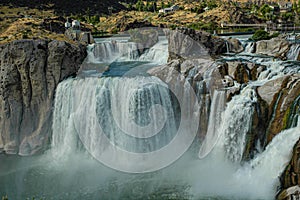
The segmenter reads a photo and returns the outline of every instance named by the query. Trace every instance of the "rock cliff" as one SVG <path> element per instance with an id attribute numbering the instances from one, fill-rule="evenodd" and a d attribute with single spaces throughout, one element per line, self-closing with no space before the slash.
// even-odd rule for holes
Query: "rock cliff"
<path id="1" fill-rule="evenodd" d="M 45 149 L 49 143 L 51 132 L 52 109 L 54 98 L 55 89 L 59 82 L 66 78 L 75 74 L 79 68 L 81 63 L 86 56 L 85 47 L 72 45 L 62 41 L 28 40 L 19 40 L 0 46 L 0 118 L 0 151 L 10 154 L 31 155 L 40 152 Z"/>
<path id="2" fill-rule="evenodd" d="M 184 60 L 187 59 L 192 59 L 198 57 L 206 58 L 210 56 L 214 56 L 219 55 L 227 51 L 226 45 L 226 41 L 221 38 L 213 36 L 208 33 L 200 31 L 196 31 L 192 29 L 182 28 L 178 28 L 175 30 L 170 30 L 166 31 L 168 39 L 169 60 L 178 59 Z"/>

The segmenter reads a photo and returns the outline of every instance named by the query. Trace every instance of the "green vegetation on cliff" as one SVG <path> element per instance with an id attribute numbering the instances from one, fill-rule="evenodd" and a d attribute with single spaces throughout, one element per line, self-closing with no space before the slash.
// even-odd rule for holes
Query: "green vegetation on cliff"
<path id="1" fill-rule="evenodd" d="M 254 41 L 264 40 L 268 40 L 272 38 L 276 37 L 280 34 L 278 33 L 271 34 L 263 30 L 257 30 L 250 39 Z"/>

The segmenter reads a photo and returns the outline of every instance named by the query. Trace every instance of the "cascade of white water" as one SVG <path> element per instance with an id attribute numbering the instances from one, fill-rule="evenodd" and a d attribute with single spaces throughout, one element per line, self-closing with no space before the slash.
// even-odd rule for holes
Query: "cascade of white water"
<path id="1" fill-rule="evenodd" d="M 96 146 L 97 142 L 102 136 L 97 132 L 99 125 L 108 138 L 115 144 L 133 152 L 146 152 L 158 149 L 170 141 L 177 129 L 177 121 L 178 117 L 174 112 L 172 100 L 168 89 L 161 86 L 162 82 L 158 78 L 152 77 L 138 77 L 134 78 L 104 78 L 98 79 L 94 78 L 90 78 L 74 80 L 67 80 L 61 83 L 57 89 L 53 121 L 53 135 L 52 144 L 54 148 L 59 148 L 62 153 L 66 152 L 72 148 L 76 148 L 77 141 L 74 135 L 78 134 L 91 151 L 103 151 L 102 147 Z M 154 135 L 152 139 L 140 139 L 159 132 L 162 134 Z M 159 105 L 164 108 L 162 113 L 160 106 L 155 109 L 154 107 Z"/>
<path id="2" fill-rule="evenodd" d="M 142 54 L 140 52 L 139 45 L 133 42 L 119 41 L 118 40 L 106 41 L 90 45 L 89 44 L 88 51 L 88 58 L 87 62 L 93 63 L 104 62 L 111 62 L 116 60 L 119 61 L 148 61 L 160 64 L 163 64 L 167 62 L 168 54 L 168 47 L 166 39 L 160 39 L 159 42 L 149 49 Z"/>
<path id="3" fill-rule="evenodd" d="M 244 53 L 254 53 L 254 49 L 255 43 L 253 42 L 250 42 L 246 43 L 246 44 L 245 48 Z"/>
<path id="4" fill-rule="evenodd" d="M 166 84 L 156 77 L 141 77 L 137 76 L 132 78 L 126 77 L 115 77 L 91 78 L 68 80 L 61 83 L 57 89 L 56 96 L 57 101 L 53 121 L 53 133 L 52 144 L 54 153 L 63 153 L 76 152 L 80 143 L 94 158 L 99 158 L 105 155 L 103 162 L 109 166 L 113 165 L 118 167 L 122 166 L 121 170 L 133 172 L 148 170 L 161 167 L 166 162 L 174 162 L 170 159 L 176 159 L 185 152 L 193 141 L 198 129 L 199 115 L 199 107 L 194 94 L 193 94 L 188 81 L 181 85 L 178 92 L 172 93 Z M 153 162 L 148 158 L 158 159 L 157 155 L 164 155 L 167 159 L 162 159 L 158 162 Z M 109 154 L 110 158 L 105 157 Z"/>
<path id="5" fill-rule="evenodd" d="M 103 62 L 104 61 L 106 62 L 114 60 L 118 55 L 118 54 L 115 43 L 113 42 L 101 42 L 103 43 L 98 43 L 94 44 L 93 53 L 96 58 Z M 92 62 L 91 60 L 90 62 Z"/>
<path id="6" fill-rule="evenodd" d="M 219 90 L 221 91 L 216 90 L 214 93 L 210 111 L 209 120 L 207 131 L 205 139 L 202 144 L 198 155 L 200 159 L 201 159 L 208 155 L 214 147 L 218 139 L 220 133 L 219 132 L 219 127 L 221 123 L 221 115 L 225 108 L 225 105 L 226 91 Z"/>
<path id="7" fill-rule="evenodd" d="M 160 41 L 144 53 L 140 56 L 138 60 L 141 61 L 150 61 L 155 63 L 162 64 L 167 63 L 168 55 L 168 41 L 166 40 L 160 40 Z"/>
<path id="8" fill-rule="evenodd" d="M 226 49 L 226 53 L 229 53 L 230 52 L 229 45 L 228 41 L 226 40 L 225 39 Z"/>
<path id="9" fill-rule="evenodd" d="M 287 59 L 290 60 L 298 60 L 299 55 L 300 51 L 300 44 L 295 44 L 291 45 L 290 49 L 287 54 Z"/>
<path id="10" fill-rule="evenodd" d="M 280 175 L 283 171 L 290 160 L 291 159 L 293 147 L 299 138 L 300 136 L 300 131 L 299 127 L 291 128 L 292 129 L 285 130 L 275 136 L 271 142 L 261 154 L 258 154 L 256 158 L 252 160 L 247 163 L 235 173 L 235 179 L 240 182 L 241 187 L 254 186 L 253 189 L 262 193 L 265 197 L 270 196 L 266 199 L 274 198 L 276 191 L 277 187 L 280 185 L 279 180 Z"/>
<path id="11" fill-rule="evenodd" d="M 230 102 L 228 103 L 222 119 L 222 122 L 219 130 L 220 137 L 219 141 L 217 145 L 224 148 L 225 153 L 228 158 L 234 162 L 240 162 L 242 158 L 246 142 L 246 135 L 249 131 L 251 127 L 252 120 L 252 116 L 254 109 L 254 104 L 257 100 L 256 94 L 255 90 L 248 86 L 242 90 L 240 95 L 234 96 Z"/>
<path id="12" fill-rule="evenodd" d="M 135 60 L 139 57 L 139 53 L 138 44 L 133 42 L 115 41 L 104 41 L 104 42 L 93 44 L 94 45 L 93 52 L 94 56 L 98 59 L 103 62 L 111 62 L 117 59 L 124 60 Z"/>
<path id="13" fill-rule="evenodd" d="M 74 134 L 73 115 L 72 111 L 75 109 L 74 106 L 73 92 L 74 88 L 72 79 L 70 79 L 58 85 L 56 92 L 52 127 L 53 132 L 52 143 L 52 147 L 57 157 L 73 152 L 76 148 L 76 134 Z"/>
<path id="14" fill-rule="evenodd" d="M 87 63 L 96 63 L 101 62 L 95 57 L 94 52 L 95 44 L 90 44 L 92 45 L 88 45 L 87 48 Z"/>

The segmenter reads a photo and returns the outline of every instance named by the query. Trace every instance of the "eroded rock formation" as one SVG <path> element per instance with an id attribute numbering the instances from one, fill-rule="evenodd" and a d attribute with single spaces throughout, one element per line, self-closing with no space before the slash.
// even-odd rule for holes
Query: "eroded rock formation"
<path id="1" fill-rule="evenodd" d="M 197 58 L 201 57 L 205 58 L 222 54 L 222 53 L 226 53 L 227 49 L 225 40 L 221 38 L 213 36 L 211 34 L 201 31 L 196 31 L 192 29 L 183 28 L 179 28 L 175 30 L 169 30 L 167 31 L 169 56 L 169 61 L 175 59 L 184 59 L 182 60 Z"/>
<path id="2" fill-rule="evenodd" d="M 72 45 L 62 41 L 27 40 L 16 41 L 0 46 L 0 75 L 1 79 L 0 86 L 0 150 L 8 154 L 31 155 L 45 149 L 49 143 L 51 132 L 52 109 L 55 90 L 59 82 L 70 76 L 75 75 L 86 55 L 85 47 Z"/>
<path id="3" fill-rule="evenodd" d="M 282 38 L 277 37 L 269 40 L 264 40 L 256 42 L 256 44 L 255 53 L 260 54 L 276 57 L 282 58 L 286 58 L 286 55 L 290 48 L 290 46 L 289 42 Z"/>

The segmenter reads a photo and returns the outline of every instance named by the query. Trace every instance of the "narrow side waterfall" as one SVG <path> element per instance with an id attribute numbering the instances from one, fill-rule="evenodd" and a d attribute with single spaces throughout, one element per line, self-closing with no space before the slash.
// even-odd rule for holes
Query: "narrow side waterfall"
<path id="1" fill-rule="evenodd" d="M 287 55 L 287 59 L 290 60 L 298 60 L 299 55 L 300 51 L 300 44 L 292 44 L 289 51 L 288 51 Z"/>
<path id="2" fill-rule="evenodd" d="M 245 48 L 244 53 L 254 53 L 254 51 L 255 43 L 253 42 L 248 42 L 244 45 L 246 45 Z"/>
<path id="3" fill-rule="evenodd" d="M 230 53 L 229 45 L 227 40 L 225 41 L 226 47 L 226 53 Z"/>
<path id="4" fill-rule="evenodd" d="M 254 105 L 257 100 L 256 94 L 255 90 L 248 86 L 242 90 L 240 95 L 234 96 L 231 101 L 227 103 L 227 106 L 222 119 L 221 125 L 219 129 L 220 138 L 217 146 L 223 147 L 226 155 L 231 161 L 239 163 L 242 159 L 244 151 L 246 144 L 246 135 L 249 131 L 251 127 L 252 121 L 252 116 L 254 109 Z"/>
<path id="5" fill-rule="evenodd" d="M 235 173 L 235 178 L 238 182 L 239 179 L 244 181 L 239 181 L 240 187 L 243 188 L 247 187 L 251 191 L 255 191 L 256 195 L 261 196 L 265 199 L 275 199 L 276 190 L 280 185 L 279 181 L 279 177 L 285 168 L 291 157 L 293 147 L 300 136 L 300 131 L 299 127 L 296 127 L 283 131 L 274 137 L 270 144 L 266 148 L 264 151 L 251 161 L 247 163 Z M 250 192 L 246 192 L 246 195 L 254 195 Z"/>
<path id="6" fill-rule="evenodd" d="M 219 126 L 220 128 L 222 118 L 221 117 L 223 112 L 225 108 L 225 103 L 226 91 L 224 91 L 220 90 L 220 91 L 216 90 L 214 93 L 213 98 L 211 105 L 209 120 L 207 131 L 206 135 L 199 152 L 199 158 L 201 159 L 208 155 L 212 150 L 215 146 L 219 138 L 220 134 Z"/>
<path id="7" fill-rule="evenodd" d="M 168 45 L 167 40 L 165 40 L 161 39 L 159 42 L 149 49 L 144 53 L 140 56 L 138 60 L 141 61 L 151 61 L 155 63 L 162 64 L 167 63 L 168 57 Z"/>

